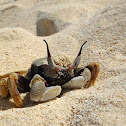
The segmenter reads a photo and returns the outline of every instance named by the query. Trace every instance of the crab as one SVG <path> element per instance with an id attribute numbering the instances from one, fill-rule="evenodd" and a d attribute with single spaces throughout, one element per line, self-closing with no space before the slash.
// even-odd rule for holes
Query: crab
<path id="1" fill-rule="evenodd" d="M 81 59 L 81 55 L 82 49 L 85 44 L 87 41 L 82 44 L 78 54 L 73 63 L 72 64 L 65 67 L 57 66 L 51 55 L 48 44 L 45 39 L 44 41 L 47 47 L 47 57 L 43 58 L 40 58 L 33 61 L 30 68 L 26 71 L 22 71 L 14 72 L 3 75 L 0 76 L 0 95 L 4 98 L 5 98 L 10 94 L 13 99 L 16 106 L 19 107 L 23 107 L 23 101 L 21 98 L 20 93 L 30 92 L 30 101 L 33 102 L 38 102 L 42 101 L 42 102 L 50 100 L 58 96 L 61 92 L 63 88 L 71 89 L 76 88 L 83 88 L 81 87 L 87 88 L 93 85 L 98 75 L 99 71 L 99 64 L 97 63 L 92 63 L 89 65 L 82 67 L 78 67 Z"/>

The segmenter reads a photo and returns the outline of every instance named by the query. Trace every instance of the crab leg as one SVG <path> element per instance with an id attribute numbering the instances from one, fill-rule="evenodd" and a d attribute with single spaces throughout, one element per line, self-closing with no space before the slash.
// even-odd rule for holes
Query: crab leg
<path id="1" fill-rule="evenodd" d="M 91 72 L 91 78 L 86 85 L 85 88 L 87 88 L 94 85 L 94 83 L 97 77 L 100 70 L 100 68 L 98 63 L 91 63 L 91 64 L 86 66 L 86 68 L 88 68 Z"/>
<path id="2" fill-rule="evenodd" d="M 9 92 L 14 101 L 16 106 L 19 107 L 23 107 L 23 102 L 20 96 L 18 89 L 18 87 L 21 92 L 25 92 L 30 91 L 29 82 L 26 78 L 19 74 L 17 73 L 21 73 L 24 74 L 24 72 L 18 72 L 16 73 L 11 73 L 8 75 L 7 86 L 9 90 Z"/>
<path id="3" fill-rule="evenodd" d="M 48 42 L 47 44 L 46 40 L 42 40 L 46 43 L 47 49 L 47 57 L 48 55 L 47 60 L 49 65 L 51 69 L 56 70 L 54 71 L 59 71 L 60 68 L 54 63 L 54 61 L 51 56 L 49 49 Z"/>
<path id="4" fill-rule="evenodd" d="M 6 75 L 1 75 L 0 78 L 0 94 L 2 97 L 3 98 L 7 97 L 9 93 L 7 82 L 9 75 L 10 74 L 4 74 Z M 14 72 L 22 75 L 24 75 L 28 72 L 26 71 L 16 71 L 18 72 Z"/>
<path id="5" fill-rule="evenodd" d="M 28 71 L 26 70 L 22 71 L 18 71 L 14 73 L 18 73 L 19 75 L 26 76 L 26 75 Z"/>
<path id="6" fill-rule="evenodd" d="M 61 92 L 61 87 L 59 86 L 54 86 L 48 87 L 44 86 L 46 85 L 46 82 L 40 75 L 36 74 L 31 81 L 30 86 L 31 84 L 30 96 L 30 100 L 36 102 L 43 101 L 47 101 L 54 98 L 60 94 Z"/>
<path id="7" fill-rule="evenodd" d="M 10 73 L 8 79 L 8 81 L 7 82 L 10 94 L 12 97 L 17 107 L 23 107 L 23 102 L 21 98 L 18 90 L 16 84 L 16 80 L 18 79 L 16 74 L 14 73 Z"/>
<path id="8" fill-rule="evenodd" d="M 2 98 L 6 98 L 8 95 L 9 94 L 7 84 L 7 78 L 2 78 L 0 81 L 0 96 L 1 94 Z"/>

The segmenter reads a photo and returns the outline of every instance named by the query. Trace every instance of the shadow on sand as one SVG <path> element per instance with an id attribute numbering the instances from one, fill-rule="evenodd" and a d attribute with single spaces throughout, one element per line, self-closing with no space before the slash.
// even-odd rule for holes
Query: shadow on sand
<path id="1" fill-rule="evenodd" d="M 16 108 L 15 104 L 14 103 L 12 98 L 11 97 L 10 95 L 9 97 L 2 99 L 4 98 L 0 97 L 0 110 L 6 110 L 14 108 Z M 25 93 L 25 96 L 21 99 L 23 99 L 24 104 L 24 108 L 29 107 L 30 107 L 40 104 L 48 102 L 54 100 L 56 100 L 56 98 L 50 100 L 45 102 L 36 102 L 38 103 L 32 102 L 30 100 L 30 94 L 29 93 Z M 75 90 L 73 89 L 63 89 L 61 93 L 58 97 L 60 98 L 61 97 L 66 93 L 72 90 Z M 22 93 L 21 96 L 22 97 Z"/>

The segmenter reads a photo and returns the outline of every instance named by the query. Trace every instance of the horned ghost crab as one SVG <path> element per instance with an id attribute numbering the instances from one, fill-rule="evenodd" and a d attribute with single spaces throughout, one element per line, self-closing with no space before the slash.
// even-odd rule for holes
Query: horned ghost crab
<path id="1" fill-rule="evenodd" d="M 63 87 L 64 88 L 80 88 L 85 87 L 85 88 L 89 87 L 93 85 L 98 75 L 99 71 L 99 64 L 95 63 L 93 63 L 84 67 L 80 68 L 78 67 L 80 62 L 82 48 L 86 42 L 83 43 L 80 49 L 78 54 L 73 63 L 67 67 L 62 67 L 55 64 L 55 62 L 51 56 L 47 42 L 44 40 L 45 43 L 47 47 L 47 58 L 40 58 L 33 61 L 29 70 L 27 71 L 23 71 L 15 72 L 7 74 L 0 76 L 0 95 L 4 98 L 5 98 L 10 94 L 13 99 L 16 106 L 19 107 L 23 107 L 23 101 L 20 96 L 19 92 L 30 92 L 30 100 L 34 102 L 45 101 L 47 101 L 56 97 L 61 93 Z"/>

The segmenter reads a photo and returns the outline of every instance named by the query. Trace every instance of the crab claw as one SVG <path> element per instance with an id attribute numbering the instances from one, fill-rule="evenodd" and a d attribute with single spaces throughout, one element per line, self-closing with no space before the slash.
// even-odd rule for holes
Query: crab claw
<path id="1" fill-rule="evenodd" d="M 61 87 L 59 86 L 54 86 L 48 87 L 44 86 L 46 85 L 46 82 L 40 75 L 36 74 L 33 78 L 30 84 L 31 86 L 30 96 L 30 100 L 36 102 L 43 101 L 47 101 L 54 98 L 60 94 L 61 92 Z"/>
<path id="2" fill-rule="evenodd" d="M 59 86 L 50 86 L 52 87 L 47 87 L 46 91 L 44 92 L 42 96 L 41 101 L 47 101 L 52 99 L 59 95 L 61 92 L 61 87 Z"/>
<path id="3" fill-rule="evenodd" d="M 87 42 L 86 40 L 82 45 L 76 58 L 75 59 L 73 64 L 71 66 L 70 64 L 70 69 L 76 69 L 78 66 L 80 62 L 81 56 L 81 52 L 83 47 Z"/>
<path id="4" fill-rule="evenodd" d="M 89 69 L 87 68 L 85 68 L 81 75 L 75 77 L 68 82 L 61 86 L 64 88 L 70 88 L 71 89 L 76 88 L 80 88 L 85 87 L 85 86 L 87 82 L 87 81 L 91 79 L 91 73 Z"/>
<path id="5" fill-rule="evenodd" d="M 30 93 L 30 100 L 36 102 L 40 101 L 41 98 L 43 94 L 46 90 L 45 81 L 40 75 L 36 74 L 37 75 L 34 75 L 33 79 L 32 79 L 30 84 L 31 88 Z"/>
<path id="6" fill-rule="evenodd" d="M 42 40 L 46 43 L 47 49 L 47 55 L 48 57 L 47 58 L 48 64 L 50 68 L 56 71 L 59 71 L 60 68 L 54 63 L 54 61 L 51 56 L 49 49 L 48 42 L 47 44 L 46 40 Z"/>

